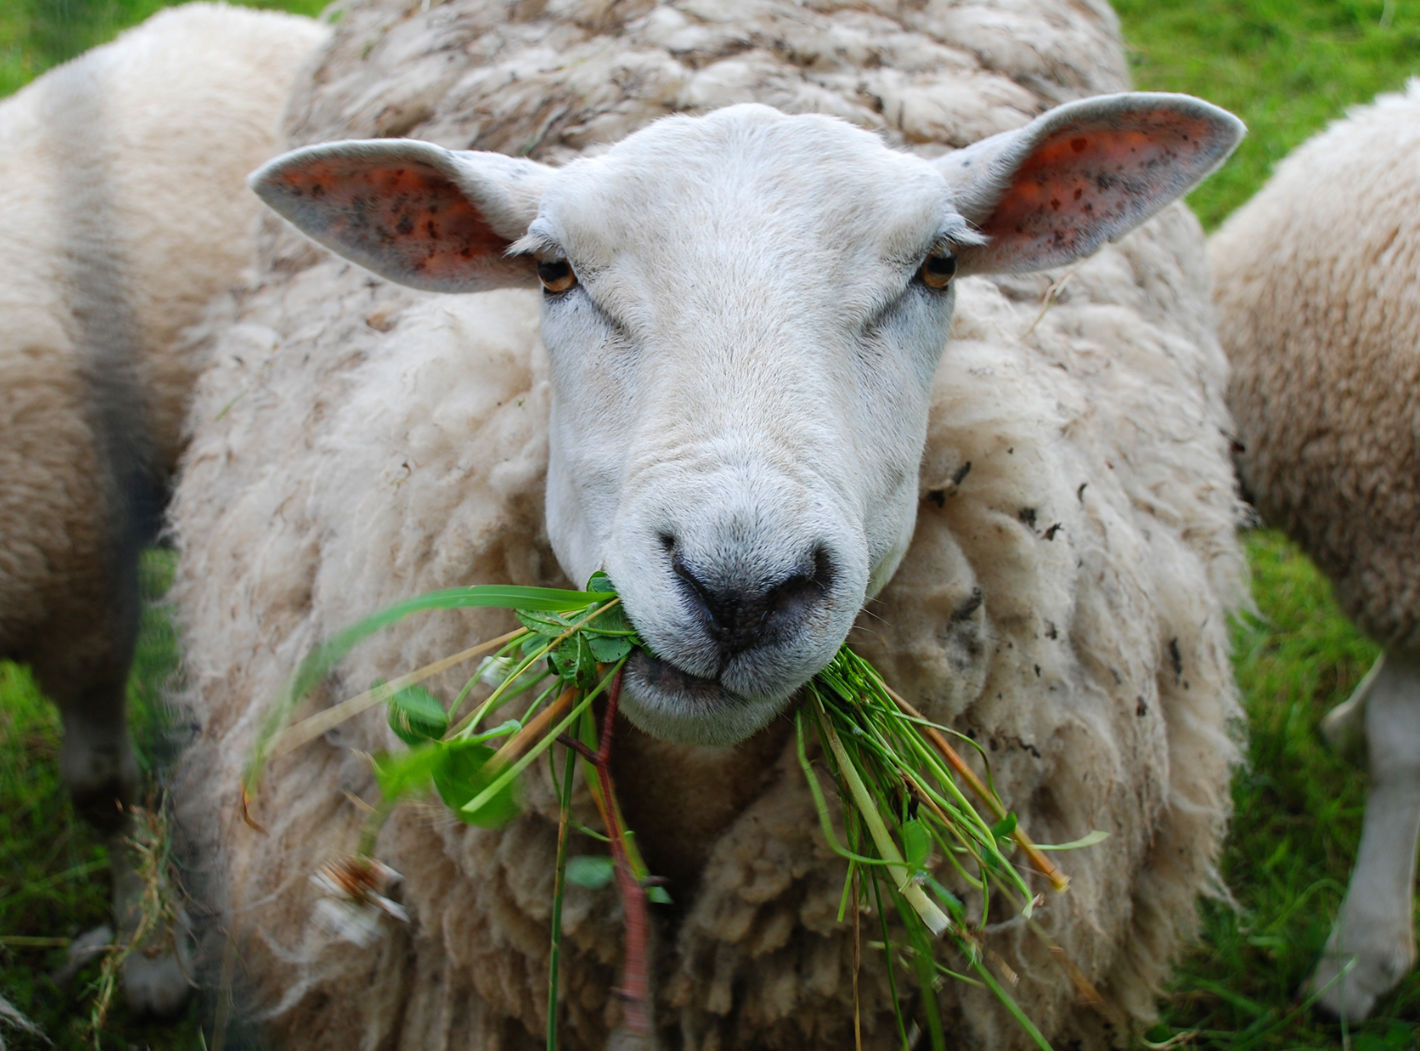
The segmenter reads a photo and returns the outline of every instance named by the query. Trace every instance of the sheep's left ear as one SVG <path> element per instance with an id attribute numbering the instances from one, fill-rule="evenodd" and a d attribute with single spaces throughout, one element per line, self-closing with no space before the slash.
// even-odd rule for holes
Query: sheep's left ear
<path id="1" fill-rule="evenodd" d="M 447 292 L 477 291 L 498 287 L 536 284 L 535 259 L 505 254 L 511 243 L 522 237 L 537 214 L 542 193 L 554 170 L 533 161 L 484 152 L 456 152 L 415 140 L 363 140 L 307 146 L 274 159 L 251 176 L 248 183 L 264 202 L 316 241 L 384 277 L 419 289 Z"/>
<path id="2" fill-rule="evenodd" d="M 989 273 L 1038 269 L 1070 262 L 1123 235 L 1192 188 L 1226 159 L 1244 134 L 1244 124 L 1224 110 L 1187 95 L 1132 93 L 1091 98 L 1056 107 L 1019 130 L 1002 133 L 942 157 L 935 163 L 952 185 L 956 207 L 988 241 L 958 250 L 959 273 Z"/>

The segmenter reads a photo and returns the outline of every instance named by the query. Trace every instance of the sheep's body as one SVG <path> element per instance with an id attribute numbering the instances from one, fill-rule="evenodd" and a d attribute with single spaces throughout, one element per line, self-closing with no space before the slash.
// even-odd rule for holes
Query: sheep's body
<path id="1" fill-rule="evenodd" d="M 184 762 L 182 827 L 203 862 L 207 895 L 234 930 L 252 994 L 278 1038 L 295 1045 L 513 1048 L 538 1045 L 543 1024 L 556 807 L 541 772 L 528 785 L 527 811 L 502 831 L 471 830 L 435 808 L 405 807 L 382 830 L 377 854 L 403 873 L 412 922 L 357 953 L 312 924 L 312 872 L 356 844 L 362 817 L 342 791 L 373 792 L 366 752 L 392 745 L 376 712 L 267 767 L 253 831 L 232 802 L 265 709 L 307 647 L 368 610 L 428 589 L 471 582 L 561 583 L 543 522 L 549 388 L 533 295 L 512 291 L 436 300 L 376 282 L 285 234 L 264 244 L 261 283 L 218 319 L 215 367 L 204 376 L 173 519 L 183 554 L 177 590 L 200 735 Z M 1043 314 L 1052 276 L 963 280 L 951 346 L 936 377 L 915 538 L 902 566 L 849 640 L 931 716 L 975 735 L 991 758 L 997 785 L 1036 839 L 1062 841 L 1104 828 L 1107 843 L 1069 858 L 1071 892 L 1048 900 L 1042 922 L 1105 1001 L 1091 1008 L 1044 944 L 1016 925 L 992 933 L 990 946 L 1022 974 L 1015 994 L 1045 1033 L 1101 1045 L 1151 1011 L 1154 988 L 1194 925 L 1194 900 L 1211 885 L 1234 751 L 1226 725 L 1239 714 L 1226 657 L 1225 611 L 1241 598 L 1220 353 L 1210 331 L 1201 241 L 1191 216 L 1179 207 L 1077 268 Z M 327 62 L 294 110 L 293 142 L 396 133 L 559 161 L 673 110 L 758 99 L 788 110 L 830 110 L 902 144 L 960 144 L 1021 123 L 1053 102 L 1122 87 L 1125 77 L 1112 14 L 1075 5 L 937 6 L 904 15 L 895 5 L 440 5 L 424 16 L 367 2 L 348 5 Z M 844 868 L 824 843 L 782 719 L 737 749 L 694 749 L 621 733 L 615 761 L 629 820 L 654 870 L 672 874 L 678 911 L 661 919 L 654 963 L 657 1019 L 665 1042 L 703 1048 L 852 1046 L 852 930 L 835 922 Z M 564 1046 L 604 1046 L 621 1013 L 613 992 L 623 934 L 613 890 L 571 889 L 564 914 Z M 505 629 L 504 617 L 478 613 L 413 621 L 368 642 L 343 665 L 332 693 L 351 690 Z M 961 1046 L 1013 1047 L 1024 1039 L 987 993 L 948 982 L 942 1003 Z M 863 974 L 865 1046 L 896 1044 L 882 959 L 868 951 Z"/>
<path id="2" fill-rule="evenodd" d="M 1416 543 L 1420 508 L 1420 421 L 1415 402 L 1420 383 L 1420 315 L 1412 288 L 1420 254 L 1420 82 L 1413 81 L 1404 94 L 1384 96 L 1318 135 L 1289 156 L 1255 198 L 1237 212 L 1210 241 L 1218 288 L 1221 339 L 1233 362 L 1229 398 L 1237 417 L 1240 475 L 1265 520 L 1289 532 L 1332 581 L 1340 605 L 1387 650 L 1384 664 L 1328 722 L 1333 728 L 1363 722 L 1369 748 L 1371 787 L 1360 854 L 1342 911 L 1312 985 L 1330 1011 L 1360 1019 L 1415 963 L 1412 911 L 1416 838 L 1420 828 L 1420 572 Z M 1332 983 L 1352 955 L 1356 969 Z"/>
<path id="3" fill-rule="evenodd" d="M 62 774 L 82 809 L 109 827 L 136 775 L 124 721 L 124 691 L 136 626 L 138 549 L 152 534 L 168 478 L 175 467 L 185 406 L 200 361 L 195 351 L 180 350 L 180 331 L 198 320 L 207 301 L 235 282 L 250 259 L 255 209 L 243 194 L 243 176 L 272 147 L 296 67 L 326 31 L 310 20 L 206 4 L 163 12 L 119 39 L 52 71 L 0 104 L 0 214 L 6 216 L 0 246 L 0 385 L 8 404 L 0 426 L 0 656 L 27 661 L 65 716 Z M 124 883 L 122 851 L 115 851 L 116 882 Z M 171 991 L 154 990 L 148 1001 L 157 1007 Z M 129 977 L 144 964 L 136 953 Z"/>

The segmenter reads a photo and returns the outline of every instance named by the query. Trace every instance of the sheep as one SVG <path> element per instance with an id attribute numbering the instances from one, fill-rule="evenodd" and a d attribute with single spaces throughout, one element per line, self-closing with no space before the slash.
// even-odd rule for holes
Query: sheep
<path id="1" fill-rule="evenodd" d="M 1324 1009 L 1345 1019 L 1362 1020 L 1416 963 L 1412 902 L 1420 806 L 1420 572 L 1414 551 L 1420 476 L 1415 391 L 1420 383 L 1420 325 L 1410 284 L 1420 257 L 1420 220 L 1411 208 L 1420 196 L 1415 160 L 1420 147 L 1420 81 L 1411 81 L 1403 94 L 1384 95 L 1318 134 L 1285 158 L 1263 188 L 1210 238 L 1209 249 L 1216 275 L 1220 338 L 1233 364 L 1228 396 L 1238 422 L 1238 473 L 1263 519 L 1290 534 L 1331 581 L 1343 610 L 1385 649 L 1380 664 L 1324 723 L 1329 736 L 1359 735 L 1366 742 L 1370 782 L 1358 859 L 1336 923 L 1308 985 Z M 1322 186 L 1346 186 L 1345 194 L 1316 192 Z"/>
<path id="2" fill-rule="evenodd" d="M 136 929 L 140 888 L 127 848 L 123 805 L 134 800 L 139 778 L 125 723 L 126 681 L 138 622 L 138 550 L 154 536 L 180 445 L 181 421 L 201 356 L 181 343 L 181 332 L 198 320 L 205 302 L 234 282 L 250 258 L 256 211 L 244 196 L 242 179 L 251 166 L 270 154 L 296 69 L 328 31 L 310 19 L 194 3 L 156 15 L 140 26 L 37 79 L 0 105 L 0 212 L 6 219 L 0 246 L 0 384 L 9 406 L 0 423 L 0 656 L 26 662 L 64 717 L 61 773 L 79 811 L 111 839 L 116 921 L 126 943 Z M 189 985 L 174 955 L 150 953 L 128 955 L 123 984 L 135 1008 L 164 1014 L 179 1005 Z"/>
<path id="3" fill-rule="evenodd" d="M 1142 95 L 1050 108 L 1128 85 L 1114 17 L 1103 5 L 625 4 L 408 5 L 352 0 L 316 75 L 292 100 L 289 156 L 265 169 L 256 186 L 325 241 L 428 289 L 549 282 L 443 297 L 380 281 L 274 224 L 263 233 L 258 280 L 208 318 L 214 364 L 201 378 L 171 524 L 181 553 L 175 591 L 195 737 L 180 763 L 177 824 L 196 895 L 218 919 L 205 958 L 235 985 L 274 1046 L 506 1049 L 542 1045 L 557 804 L 545 769 L 529 769 L 522 814 L 501 830 L 475 829 L 427 806 L 396 809 L 374 848 L 399 873 L 409 919 L 358 950 L 323 925 L 315 872 L 356 845 L 373 786 L 368 756 L 393 744 L 384 718 L 371 711 L 268 763 L 245 816 L 236 800 L 242 772 L 272 703 L 305 651 L 366 612 L 428 589 L 464 583 L 578 584 L 605 562 L 656 652 L 683 665 L 646 666 L 612 760 L 630 827 L 676 903 L 656 917 L 653 1007 L 660 1046 L 707 1048 L 853 1047 L 853 924 L 836 922 L 845 866 L 823 840 L 795 753 L 785 694 L 847 636 L 915 705 L 977 739 L 1003 794 L 1038 840 L 1064 842 L 1105 829 L 1105 843 L 1069 857 L 1073 886 L 1038 912 L 1068 967 L 1018 921 L 992 925 L 989 950 L 1020 976 L 1014 993 L 1045 1034 L 1095 1047 L 1126 1039 L 1195 926 L 1197 896 L 1214 888 L 1240 709 L 1227 658 L 1226 611 L 1245 601 L 1221 352 L 1213 335 L 1200 229 L 1179 205 L 1066 271 L 1059 265 L 1121 226 L 1030 250 L 986 219 L 995 193 L 962 191 L 945 211 L 942 178 L 1008 170 L 1044 141 L 1067 155 L 1113 122 L 1189 129 L 1167 149 L 1187 172 L 1130 219 L 1138 219 L 1222 158 L 1238 126 L 1202 103 Z M 614 992 L 622 935 L 614 890 L 574 887 L 563 908 L 561 1039 L 566 1048 L 635 1045 Z M 300 202 L 354 199 L 344 178 L 382 161 L 414 197 L 457 182 L 485 209 L 491 228 L 460 226 L 473 212 L 455 199 L 414 218 L 469 235 L 471 277 L 440 269 L 421 250 L 390 260 L 402 219 L 377 197 L 353 206 L 392 227 L 346 227 Z M 471 611 L 407 621 L 357 648 L 317 693 L 317 706 L 507 628 L 500 614 Z M 745 569 L 711 554 L 714 516 L 760 545 L 776 653 L 755 652 L 725 591 Z M 1018 1047 L 1025 1037 L 986 991 L 947 981 L 940 1006 L 959 1046 Z M 728 696 L 703 677 L 717 645 L 732 648 L 748 717 L 693 714 L 649 681 L 656 672 L 724 707 Z M 863 1047 L 897 1045 L 885 960 L 865 948 L 860 973 Z M 720 605 L 715 632 L 676 621 L 675 563 Z M 452 154 L 423 142 L 311 146 L 329 140 L 407 135 L 481 153 Z M 685 363 L 630 347 L 650 334 L 687 349 Z M 726 362 L 730 347 L 776 347 L 763 361 Z M 881 331 L 857 356 L 844 331 Z M 1051 261 L 1054 271 L 972 274 Z"/>

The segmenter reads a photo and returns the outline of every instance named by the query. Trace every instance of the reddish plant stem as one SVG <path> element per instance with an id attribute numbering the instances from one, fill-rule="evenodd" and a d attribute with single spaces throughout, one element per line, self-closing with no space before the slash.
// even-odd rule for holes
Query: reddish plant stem
<path id="1" fill-rule="evenodd" d="M 623 907 L 626 936 L 621 985 L 616 991 L 623 1002 L 625 1029 L 639 1035 L 650 1035 L 648 965 L 650 924 L 646 891 L 632 870 L 610 771 L 611 742 L 623 674 L 618 670 L 609 687 L 598 747 L 595 752 L 578 741 L 567 739 L 566 743 L 590 761 L 596 770 L 602 797 L 602 817 L 608 832 L 614 865 L 615 879 Z"/>

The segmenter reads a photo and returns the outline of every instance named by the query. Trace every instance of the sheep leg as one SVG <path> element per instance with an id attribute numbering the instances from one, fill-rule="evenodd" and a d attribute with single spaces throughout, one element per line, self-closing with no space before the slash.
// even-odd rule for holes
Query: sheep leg
<path id="1" fill-rule="evenodd" d="M 59 703 L 64 730 L 60 756 L 60 773 L 73 801 L 77 813 L 112 841 L 126 826 L 126 808 L 139 786 L 139 772 L 129 738 L 126 716 L 125 676 L 113 674 L 82 686 L 74 686 L 36 666 L 37 675 L 46 692 Z"/>
<path id="2" fill-rule="evenodd" d="M 77 811 L 105 837 L 110 861 L 113 916 L 118 944 L 129 948 L 121 966 L 125 999 L 136 1013 L 169 1016 L 181 1008 L 191 988 L 185 963 L 186 947 L 181 920 L 176 931 L 145 921 L 145 902 L 150 901 L 131 808 L 141 779 L 126 724 L 126 666 L 88 677 L 71 666 L 61 673 L 37 665 L 36 671 L 47 693 L 58 701 L 65 729 L 60 757 L 61 774 Z"/>
<path id="3" fill-rule="evenodd" d="M 1412 655 L 1391 653 L 1375 676 L 1365 706 L 1370 779 L 1361 844 L 1353 874 L 1337 920 L 1309 986 L 1325 1011 L 1350 1020 L 1367 1018 L 1378 998 L 1392 989 L 1416 962 L 1412 909 L 1417 840 L 1420 836 L 1420 659 Z"/>
<path id="4" fill-rule="evenodd" d="M 1365 752 L 1366 732 L 1365 714 L 1367 701 L 1384 664 L 1385 658 L 1383 654 L 1371 668 L 1346 701 L 1334 707 L 1322 720 L 1321 733 L 1330 748 L 1338 754 L 1359 765 L 1364 765 L 1366 758 Z"/>

